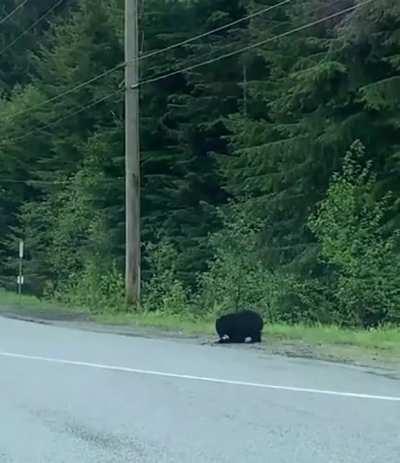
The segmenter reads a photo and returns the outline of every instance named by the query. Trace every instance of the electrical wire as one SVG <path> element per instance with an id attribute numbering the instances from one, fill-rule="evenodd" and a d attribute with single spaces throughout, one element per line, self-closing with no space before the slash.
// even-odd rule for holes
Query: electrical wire
<path id="1" fill-rule="evenodd" d="M 171 45 L 162 49 L 157 50 L 146 53 L 140 56 L 138 60 L 142 60 L 162 54 L 177 48 L 201 39 L 216 33 L 227 29 L 233 26 L 271 11 L 292 1 L 293 0 L 284 0 L 274 5 L 267 7 L 234 21 L 219 27 L 177 43 Z M 48 104 L 58 100 L 81 89 L 102 78 L 113 73 L 117 70 L 126 66 L 126 62 L 122 62 L 117 65 L 96 76 L 52 97 L 36 106 L 16 113 L 5 118 L 6 121 L 11 120 L 30 111 L 38 109 Z"/>
<path id="2" fill-rule="evenodd" d="M 6 14 L 6 16 L 1 19 L 0 20 L 0 25 L 1 25 L 7 21 L 7 20 L 12 18 L 15 14 L 27 4 L 29 0 L 25 0 L 22 2 L 11 11 L 10 13 Z"/>
<path id="3" fill-rule="evenodd" d="M 139 81 L 137 87 L 167 79 L 167 78 L 197 69 L 205 66 L 243 53 L 267 44 L 271 42 L 285 38 L 293 34 L 307 29 L 355 10 L 376 0 L 364 0 L 364 1 L 335 13 L 329 15 L 296 28 L 255 43 L 210 59 L 190 66 L 148 79 Z"/>
<path id="4" fill-rule="evenodd" d="M 374 0 L 367 0 L 353 6 L 319 19 L 295 29 L 286 32 L 262 41 L 222 55 L 221 56 L 174 71 L 152 78 L 143 80 L 137 83 L 138 86 L 159 81 L 179 74 L 183 72 L 187 72 L 242 53 L 249 50 L 256 48 L 273 41 L 278 40 L 292 34 L 306 29 L 354 10 Z M 3 121 L 8 121 L 44 106 L 76 91 L 124 67 L 126 63 L 122 62 L 98 75 L 71 88 L 35 106 L 16 113 L 4 118 Z M 199 35 L 157 51 L 142 55 L 139 59 L 145 59 L 167 51 L 211 34 L 229 27 L 242 21 L 255 17 L 272 9 L 272 6 L 267 9 L 263 9 L 234 22 L 200 35 Z M 292 0 L 286 0 L 275 5 L 275 8 Z"/>
<path id="5" fill-rule="evenodd" d="M 61 98 L 77 91 L 98 80 L 103 77 L 105 77 L 116 71 L 116 70 L 125 66 L 125 63 L 120 63 L 120 64 L 110 69 L 109 69 L 98 75 L 67 90 L 66 91 L 51 98 L 35 106 L 16 113 L 12 114 L 10 118 L 5 118 L 6 121 L 18 116 L 22 115 L 30 111 L 38 109 Z"/>
<path id="6" fill-rule="evenodd" d="M 10 43 L 4 48 L 0 51 L 0 56 L 2 55 L 17 43 L 21 37 L 23 37 L 26 33 L 30 32 L 33 28 L 50 14 L 60 5 L 65 1 L 63 0 L 59 0 L 54 4 L 44 13 L 26 29 L 20 34 Z"/>
<path id="7" fill-rule="evenodd" d="M 9 184 L 23 184 L 27 185 L 34 184 L 66 184 L 69 182 L 65 181 L 55 181 L 35 180 L 20 180 L 16 179 L 4 178 L 0 177 L 0 184 L 4 183 Z"/>
<path id="8" fill-rule="evenodd" d="M 114 67 L 107 70 L 97 75 L 92 78 L 73 87 L 63 92 L 52 97 L 45 101 L 37 105 L 21 111 L 4 118 L 3 121 L 8 121 L 32 111 L 39 109 L 48 104 L 58 100 L 65 96 L 73 93 L 100 79 L 101 78 L 111 74 L 117 70 L 125 66 L 125 63 L 120 63 Z"/>
<path id="9" fill-rule="evenodd" d="M 68 118 L 72 117 L 97 105 L 112 98 L 116 94 L 120 93 L 120 89 L 119 89 L 105 96 L 95 100 L 86 105 L 82 106 L 75 111 L 71 111 L 61 118 L 60 118 L 53 122 L 47 124 L 20 137 L 15 138 L 7 141 L 8 143 L 13 142 L 19 141 L 32 135 L 36 133 L 47 129 L 55 126 L 59 124 Z M 0 183 L 21 184 L 52 184 L 56 185 L 59 184 L 68 184 L 72 182 L 68 181 L 55 181 L 33 180 L 12 179 L 0 177 Z M 112 183 L 118 180 L 118 178 L 111 178 L 107 179 L 101 179 L 101 182 Z"/>
<path id="10" fill-rule="evenodd" d="M 156 56 L 201 39 L 225 30 L 246 21 L 262 15 L 291 2 L 293 0 L 284 0 L 276 4 L 259 10 L 246 16 L 229 23 L 213 29 L 206 32 L 187 39 L 183 41 L 173 44 L 164 48 L 146 53 L 139 57 L 139 60 L 146 59 L 151 57 Z"/>
<path id="11" fill-rule="evenodd" d="M 264 40 L 233 51 L 188 67 L 167 73 L 157 77 L 138 82 L 138 86 L 156 82 L 181 73 L 190 71 L 227 58 L 240 54 L 251 49 L 257 48 L 270 42 L 284 38 L 298 32 L 300 32 L 309 28 L 357 9 L 365 5 L 370 3 L 375 0 L 365 0 L 357 4 L 334 13 L 285 32 L 274 36 Z M 56 125 L 68 118 L 78 114 L 100 103 L 109 99 L 117 93 L 120 92 L 120 88 L 114 92 L 105 96 L 86 105 L 81 107 L 76 111 L 71 112 L 57 121 L 48 124 L 40 128 L 41 131 Z M 35 133 L 38 130 L 35 130 L 24 135 L 23 138 Z M 19 139 L 9 140 L 10 141 L 15 141 Z"/>
<path id="12" fill-rule="evenodd" d="M 19 137 L 13 138 L 5 141 L 4 143 L 12 143 L 23 140 L 37 133 L 53 127 L 70 118 L 96 106 L 101 103 L 107 101 L 115 95 L 121 92 L 121 88 L 115 91 L 100 98 L 93 100 L 89 103 L 69 112 L 62 117 L 39 128 L 33 130 Z"/>
<path id="13" fill-rule="evenodd" d="M 277 26 L 272 27 L 270 32 L 272 32 L 276 29 L 277 29 L 283 26 L 282 25 L 286 24 L 290 24 L 290 21 L 283 21 L 282 23 L 275 25 Z M 337 4 L 344 2 L 346 2 L 346 0 L 334 0 L 328 5 L 331 7 L 335 6 Z M 229 44 L 229 45 L 222 47 L 220 47 L 218 51 L 222 51 L 226 49 L 231 49 L 233 44 Z M 326 5 L 324 5 L 314 10 L 314 14 L 321 10 L 326 9 Z M 154 66 L 149 68 L 149 72 L 153 71 L 158 68 L 156 67 L 158 66 Z M 189 68 L 192 64 L 188 64 Z M 150 80 L 152 79 L 146 79 L 146 81 Z M 256 12 L 255 15 L 259 15 Z M 122 85 L 124 82 L 123 80 Z"/>
<path id="14" fill-rule="evenodd" d="M 0 177 L 0 184 L 23 184 L 28 185 L 32 184 L 55 185 L 67 185 L 72 183 L 74 181 L 68 180 L 36 180 L 30 179 L 32 180 L 12 179 L 8 178 Z M 123 181 L 126 179 L 123 177 L 104 177 L 96 180 L 97 183 L 106 184 L 112 184 L 118 181 Z"/>
<path id="15" fill-rule="evenodd" d="M 357 9 L 375 0 L 364 0 L 364 1 L 352 6 L 326 16 L 285 32 L 255 43 L 210 59 L 178 70 L 173 71 L 148 79 L 139 81 L 137 86 L 142 86 L 148 84 L 157 82 L 173 76 L 199 68 L 242 53 L 249 50 L 259 47 L 266 44 L 286 37 L 295 33 L 300 32 L 309 28 Z M 102 102 L 103 98 L 80 108 L 78 112 L 74 112 L 63 117 L 60 121 L 62 121 L 68 118 Z M 51 127 L 53 123 L 49 123 L 41 129 Z M 118 91 L 104 98 L 105 99 L 109 98 Z M 24 134 L 23 138 L 32 133 L 30 131 L 29 134 Z M 105 72 L 112 72 L 109 70 Z M 33 131 L 34 134 L 37 131 Z"/>

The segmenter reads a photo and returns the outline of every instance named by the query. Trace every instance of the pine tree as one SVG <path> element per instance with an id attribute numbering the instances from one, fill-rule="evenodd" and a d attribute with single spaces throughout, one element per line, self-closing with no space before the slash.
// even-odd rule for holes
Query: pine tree
<path id="1" fill-rule="evenodd" d="M 145 171 L 144 220 L 152 230 L 148 239 L 156 239 L 160 229 L 176 246 L 180 254 L 178 269 L 185 281 L 193 283 L 196 272 L 204 269 L 208 257 L 207 234 L 219 224 L 213 207 L 226 199 L 220 187 L 213 153 L 227 150 L 225 136 L 228 132 L 223 121 L 224 116 L 237 110 L 240 99 L 240 68 L 232 59 L 228 63 L 217 63 L 202 69 L 179 73 L 175 76 L 159 82 L 144 92 L 143 102 L 145 127 L 149 127 L 154 120 L 154 106 L 147 103 L 151 93 L 152 101 L 164 104 L 158 125 L 153 127 L 151 138 L 144 133 L 144 139 L 164 140 L 162 153 L 158 146 L 149 150 L 144 146 Z M 242 16 L 244 12 L 240 2 L 224 1 L 216 2 L 194 2 L 178 12 L 173 9 L 169 14 L 173 17 L 185 17 L 184 21 L 173 21 L 174 26 L 168 34 L 161 28 L 164 45 L 174 44 L 226 24 Z M 163 64 L 155 69 L 145 63 L 144 75 L 159 75 L 171 70 L 179 70 L 233 49 L 239 43 L 241 35 L 237 30 L 227 30 L 177 48 L 161 58 Z M 146 184 L 152 193 L 146 196 Z M 146 117 L 151 107 L 153 117 Z M 158 35 L 154 34 L 153 39 L 157 43 Z M 182 9 L 182 3 L 178 2 L 178 8 Z"/>
<path id="2" fill-rule="evenodd" d="M 113 33 L 109 23 L 109 1 L 100 2 L 85 0 L 77 10 L 73 10 L 64 24 L 55 24 L 43 47 L 38 49 L 35 56 L 35 77 L 32 84 L 14 93 L 4 109 L 6 125 L 2 127 L 4 133 L 0 156 L 6 160 L 7 176 L 21 181 L 21 195 L 15 206 L 14 214 L 18 211 L 19 205 L 24 204 L 18 215 L 18 221 L 9 223 L 13 228 L 7 247 L 12 256 L 12 247 L 16 237 L 25 237 L 30 258 L 26 269 L 33 279 L 43 281 L 52 271 L 52 256 L 60 254 L 60 246 L 64 243 L 65 251 L 72 256 L 79 254 L 87 239 L 80 240 L 80 236 L 89 233 L 91 222 L 86 223 L 87 229 L 67 240 L 68 230 L 63 234 L 62 230 L 67 224 L 56 219 L 67 215 L 74 223 L 79 221 L 81 210 L 74 211 L 68 201 L 68 196 L 82 198 L 79 208 L 90 203 L 85 196 L 91 194 L 92 184 L 87 191 L 80 186 L 79 175 L 96 176 L 97 170 L 89 172 L 86 164 L 87 146 L 101 126 L 103 131 L 115 129 L 121 133 L 121 110 L 118 106 L 118 95 L 97 106 L 95 111 L 79 111 L 83 105 L 113 93 L 122 79 L 122 72 L 112 74 L 76 92 L 70 92 L 51 105 L 45 104 L 47 100 L 67 91 L 84 81 L 114 66 L 122 60 L 122 50 L 119 38 Z M 60 277 L 71 270 L 66 258 L 64 273 L 58 270 Z M 96 217 L 96 209 L 92 208 L 85 213 Z M 47 245 L 47 253 L 43 253 L 43 243 Z M 29 266 L 41 268 L 39 273 Z M 9 266 L 12 272 L 13 263 L 12 259 Z M 81 265 L 84 259 L 82 251 Z"/>
<path id="3" fill-rule="evenodd" d="M 0 40 L 0 88 L 4 91 L 9 92 L 16 84 L 25 85 L 31 81 L 34 70 L 31 59 L 38 45 L 44 39 L 50 23 L 54 20 L 61 18 L 74 6 L 76 0 L 65 2 L 54 8 L 55 0 L 42 0 L 39 2 L 28 2 L 1 25 Z M 0 6 L 0 19 L 4 18 L 17 8 L 22 2 L 18 0 L 3 0 Z M 50 11 L 43 20 L 38 20 L 44 15 Z M 34 27 L 31 26 L 37 22 Z"/>
<path id="4" fill-rule="evenodd" d="M 33 193 L 28 191 L 29 203 L 19 212 L 18 226 L 11 235 L 35 235 L 38 243 L 48 243 L 48 254 L 31 250 L 32 261 L 41 262 L 42 281 L 55 269 L 60 280 L 83 269 L 88 256 L 102 255 L 118 261 L 122 271 L 124 232 L 123 185 L 124 167 L 122 109 L 114 98 L 98 105 L 91 111 L 79 112 L 58 125 L 53 122 L 80 109 L 81 105 L 108 94 L 116 88 L 123 78 L 120 70 L 70 94 L 69 89 L 118 64 L 122 59 L 121 10 L 113 0 L 104 0 L 100 3 L 84 0 L 65 23 L 56 26 L 36 56 L 35 79 L 32 86 L 23 88 L 10 102 L 6 112 L 19 114 L 34 104 L 39 109 L 14 118 L 10 127 L 4 150 L 11 159 L 19 159 L 19 178 L 39 180 Z M 194 282 L 196 270 L 204 268 L 207 257 L 206 235 L 218 224 L 212 206 L 225 199 L 220 189 L 212 152 L 226 147 L 223 137 L 227 132 L 220 116 L 237 109 L 238 77 L 236 70 L 219 63 L 215 72 L 210 67 L 205 74 L 184 72 L 141 88 L 141 139 L 143 158 L 143 238 L 145 242 L 158 240 L 161 234 L 173 239 L 180 252 L 179 272 L 189 282 Z M 145 34 L 142 49 L 144 54 L 181 41 L 237 18 L 242 10 L 233 8 L 231 2 L 221 2 L 221 11 L 213 16 L 209 14 L 215 7 L 158 0 L 146 5 L 143 18 Z M 211 37 L 204 43 L 194 42 L 186 47 L 179 47 L 142 61 L 142 79 L 163 74 L 209 57 L 215 37 Z M 215 53 L 230 44 L 230 32 L 219 36 Z M 50 106 L 43 105 L 44 101 L 66 91 L 67 95 Z M 48 129 L 30 132 L 28 127 L 49 125 Z M 98 236 L 91 231 L 97 227 L 103 231 Z M 22 136 L 22 140 L 16 144 L 13 140 Z M 44 234 L 40 240 L 37 230 Z"/>
<path id="5" fill-rule="evenodd" d="M 395 166 L 398 131 L 392 126 L 397 109 L 393 96 L 396 92 L 396 42 L 398 22 L 397 8 L 393 3 L 382 0 L 372 6 L 368 5 L 296 34 L 296 40 L 286 39 L 271 43 L 260 52 L 264 62 L 264 79 L 250 82 L 250 111 L 247 118 L 237 117 L 232 120 L 233 141 L 236 148 L 235 154 L 224 166 L 228 189 L 236 196 L 250 195 L 252 207 L 265 219 L 265 256 L 272 266 L 281 266 L 306 274 L 323 271 L 317 261 L 318 249 L 304 224 L 315 206 L 324 196 L 332 172 L 337 169 L 346 150 L 355 139 L 361 140 L 374 160 L 379 164 L 384 182 L 390 181 L 391 174 L 388 165 Z M 286 31 L 342 10 L 355 2 L 327 7 L 324 2 L 306 1 L 284 10 L 288 18 L 279 17 L 278 31 Z M 371 105 L 372 101 L 379 105 L 381 114 Z M 264 27 L 263 38 L 268 37 L 268 29 Z"/>

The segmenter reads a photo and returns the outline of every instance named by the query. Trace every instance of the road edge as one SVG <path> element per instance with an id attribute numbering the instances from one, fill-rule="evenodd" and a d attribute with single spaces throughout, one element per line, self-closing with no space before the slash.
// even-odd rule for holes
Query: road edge
<path id="1" fill-rule="evenodd" d="M 25 309 L 25 314 L 18 313 L 10 307 L 5 308 L 0 306 L 0 317 L 35 324 L 46 325 L 95 333 L 131 337 L 137 337 L 151 339 L 161 339 L 187 343 L 188 342 L 200 345 L 215 345 L 216 338 L 206 334 L 194 334 L 190 335 L 179 330 L 172 331 L 156 327 L 146 327 L 142 326 L 101 324 L 90 318 L 89 314 L 82 312 L 53 312 L 49 315 L 48 311 L 40 313 L 47 315 L 43 317 L 34 314 L 35 310 Z M 342 356 L 331 346 L 314 346 L 298 341 L 293 342 L 272 340 L 268 339 L 260 345 L 225 345 L 224 348 L 246 348 L 255 351 L 261 355 L 300 359 L 368 369 L 373 373 L 392 378 L 400 381 L 400 362 L 383 361 L 382 359 L 366 356 L 362 357 Z"/>

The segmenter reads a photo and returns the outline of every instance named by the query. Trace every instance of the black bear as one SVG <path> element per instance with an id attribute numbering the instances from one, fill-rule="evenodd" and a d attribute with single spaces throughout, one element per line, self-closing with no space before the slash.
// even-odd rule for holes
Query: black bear
<path id="1" fill-rule="evenodd" d="M 247 338 L 251 338 L 251 342 L 261 342 L 261 334 L 264 324 L 263 320 L 259 314 L 253 311 L 247 310 L 239 312 L 228 314 L 221 317 L 216 320 L 216 330 L 220 338 L 218 342 L 223 343 L 245 343 Z"/>

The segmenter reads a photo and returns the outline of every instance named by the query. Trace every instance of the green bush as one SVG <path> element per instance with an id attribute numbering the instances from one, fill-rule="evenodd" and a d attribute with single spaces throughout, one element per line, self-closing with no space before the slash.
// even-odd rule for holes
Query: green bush
<path id="1" fill-rule="evenodd" d="M 326 308 L 330 305 L 326 298 L 325 288 L 317 281 L 303 281 L 296 276 L 278 271 L 273 272 L 265 265 L 260 254 L 260 237 L 261 225 L 259 221 L 249 214 L 246 204 L 237 203 L 219 211 L 223 225 L 220 231 L 210 236 L 210 244 L 214 256 L 210 262 L 208 271 L 199 276 L 199 288 L 196 305 L 202 313 L 212 314 L 216 316 L 228 312 L 249 308 L 256 310 L 263 316 L 267 323 L 283 322 L 287 323 L 310 322 L 333 322 L 332 313 Z"/>
<path id="2" fill-rule="evenodd" d="M 326 199 L 321 203 L 316 213 L 310 218 L 309 226 L 321 244 L 321 256 L 324 262 L 330 266 L 335 276 L 334 295 L 342 323 L 367 327 L 392 322 L 398 322 L 400 317 L 400 263 L 398 251 L 398 233 L 385 231 L 385 218 L 390 209 L 390 195 L 376 201 L 374 194 L 376 187 L 376 180 L 369 163 L 364 162 L 364 149 L 360 142 L 355 142 L 345 157 L 342 174 L 335 174 L 328 190 Z"/>
<path id="3" fill-rule="evenodd" d="M 157 311 L 173 313 L 182 313 L 188 310 L 189 306 L 189 295 L 182 282 L 178 278 L 177 264 L 178 260 L 178 254 L 176 249 L 172 243 L 167 240 L 163 239 L 157 244 L 149 244 L 146 249 L 147 262 L 151 275 L 149 279 L 144 285 L 142 303 L 144 310 L 149 311 Z"/>
<path id="4" fill-rule="evenodd" d="M 330 290 L 326 283 L 316 279 L 305 279 L 293 274 L 277 274 L 274 293 L 269 296 L 270 308 L 271 315 L 270 318 L 272 323 L 279 323 L 296 324 L 301 323 L 310 325 L 323 323 L 324 324 L 331 324 L 336 323 L 338 317 L 335 312 L 335 308 Z"/>
<path id="5" fill-rule="evenodd" d="M 56 290 L 53 296 L 62 302 L 75 307 L 84 307 L 95 313 L 99 313 L 107 311 L 115 311 L 123 309 L 125 305 L 124 294 L 124 283 L 122 275 L 119 273 L 115 265 L 112 265 L 110 269 L 105 269 L 98 260 L 88 260 L 82 272 L 71 274 L 67 282 Z"/>
<path id="6" fill-rule="evenodd" d="M 277 286 L 275 277 L 264 267 L 258 252 L 259 246 L 259 238 L 261 225 L 255 218 L 250 216 L 244 204 L 231 204 L 227 208 L 218 210 L 223 225 L 222 229 L 210 236 L 209 243 L 213 253 L 213 257 L 209 263 L 208 270 L 198 277 L 198 291 L 196 305 L 202 312 L 217 315 L 227 312 L 236 311 L 246 308 L 255 309 L 268 318 L 272 315 L 272 301 L 276 296 Z"/>

